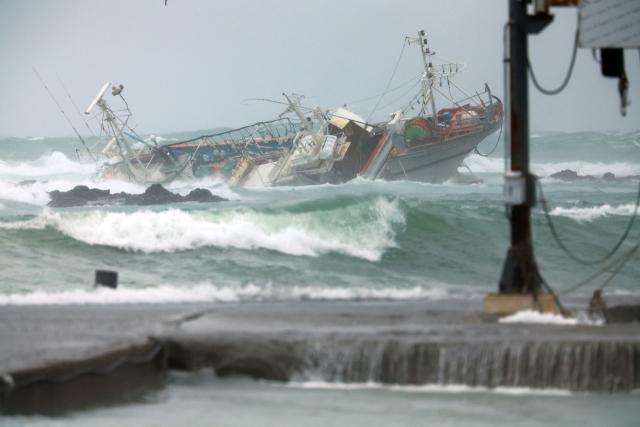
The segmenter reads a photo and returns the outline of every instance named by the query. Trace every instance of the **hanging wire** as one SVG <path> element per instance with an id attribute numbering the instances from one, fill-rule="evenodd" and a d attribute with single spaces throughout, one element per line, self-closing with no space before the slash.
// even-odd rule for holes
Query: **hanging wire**
<path id="1" fill-rule="evenodd" d="M 560 294 L 565 295 L 571 293 L 580 288 L 590 283 L 602 275 L 612 270 L 611 276 L 609 277 L 599 289 L 601 290 L 609 284 L 622 268 L 633 256 L 640 246 L 640 245 L 635 245 L 632 249 L 625 253 L 614 262 L 604 267 L 596 273 L 586 279 L 567 289 L 560 292 Z"/>
<path id="2" fill-rule="evenodd" d="M 540 191 L 541 201 L 547 222 L 554 238 L 559 246 L 569 258 L 583 265 L 593 265 L 603 263 L 609 260 L 617 251 L 629 235 L 637 215 L 640 204 L 640 185 L 639 185 L 636 203 L 635 206 L 634 211 L 625 231 L 616 244 L 604 257 L 593 260 L 588 260 L 578 257 L 571 252 L 562 241 L 558 235 L 552 220 L 548 209 L 547 202 L 544 197 L 542 186 L 538 177 L 534 176 L 538 185 Z"/>
<path id="3" fill-rule="evenodd" d="M 566 87 L 570 80 L 574 67 L 578 49 L 579 33 L 577 29 L 576 32 L 573 51 L 571 62 L 569 69 L 564 81 L 557 89 L 553 90 L 548 90 L 541 87 L 537 80 L 529 59 L 527 54 L 527 67 L 535 87 L 544 94 L 549 95 L 555 95 L 561 92 Z"/>

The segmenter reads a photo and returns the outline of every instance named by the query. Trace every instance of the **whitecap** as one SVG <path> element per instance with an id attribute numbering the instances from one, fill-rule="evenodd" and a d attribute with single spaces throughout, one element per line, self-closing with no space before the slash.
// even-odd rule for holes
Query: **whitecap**
<path id="1" fill-rule="evenodd" d="M 636 208 L 636 204 L 627 204 L 614 207 L 607 204 L 600 206 L 580 208 L 582 207 L 573 207 L 569 208 L 557 207 L 550 211 L 550 215 L 568 217 L 578 221 L 585 221 L 590 222 L 598 218 L 605 217 L 612 215 L 625 216 L 630 216 L 634 214 Z"/>

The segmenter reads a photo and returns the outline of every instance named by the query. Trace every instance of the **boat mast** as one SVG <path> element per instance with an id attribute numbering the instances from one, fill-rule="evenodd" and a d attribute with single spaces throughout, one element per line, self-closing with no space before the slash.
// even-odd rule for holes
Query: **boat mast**
<path id="1" fill-rule="evenodd" d="M 425 101 L 430 100 L 433 113 L 434 122 L 435 126 L 438 126 L 437 112 L 433 92 L 431 88 L 435 83 L 435 75 L 431 59 L 432 54 L 428 46 L 425 30 L 422 30 L 418 32 L 418 38 L 408 38 L 409 44 L 416 43 L 420 44 L 425 70 L 426 78 L 422 79 L 423 94 Z M 423 104 L 423 107 L 426 111 L 426 108 Z"/>
<path id="2" fill-rule="evenodd" d="M 313 126 L 302 113 L 299 108 L 298 105 L 302 98 L 302 95 L 296 99 L 292 101 L 290 97 L 283 93 L 290 105 L 280 116 L 292 111 L 297 115 L 303 126 L 309 133 L 312 138 L 318 146 L 322 141 L 317 133 L 313 128 Z"/>

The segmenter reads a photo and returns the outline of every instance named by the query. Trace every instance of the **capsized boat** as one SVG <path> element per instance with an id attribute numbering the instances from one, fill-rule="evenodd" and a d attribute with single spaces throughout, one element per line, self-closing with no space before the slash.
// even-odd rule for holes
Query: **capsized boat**
<path id="1" fill-rule="evenodd" d="M 360 144 L 369 137 L 372 129 L 362 118 L 346 110 L 339 110 L 331 114 L 324 113 L 319 106 L 305 112 L 299 104 L 303 96 L 285 96 L 290 106 L 280 115 L 281 118 L 290 113 L 294 113 L 302 125 L 300 130 L 293 139 L 290 147 L 286 148 L 277 158 L 270 156 L 244 156 L 238 161 L 228 181 L 229 185 L 238 185 L 248 187 L 263 187 L 309 185 L 327 183 L 340 183 L 355 177 L 357 170 L 353 160 L 360 149 Z"/>
<path id="2" fill-rule="evenodd" d="M 408 104 L 392 114 L 390 121 L 374 125 L 371 138 L 365 142 L 365 155 L 367 159 L 359 175 L 369 179 L 406 180 L 430 183 L 442 183 L 456 176 L 460 165 L 466 156 L 472 151 L 489 135 L 501 128 L 504 116 L 503 105 L 500 99 L 492 95 L 489 86 L 485 83 L 485 91 L 479 94 L 469 95 L 452 81 L 453 76 L 462 72 L 466 68 L 466 64 L 451 62 L 435 57 L 435 52 L 430 51 L 425 32 L 421 30 L 416 38 L 408 38 L 409 44 L 418 44 L 421 48 L 425 70 L 421 78 L 421 88 Z M 456 101 L 439 89 L 444 81 L 465 96 L 463 100 Z M 435 99 L 436 92 L 452 103 L 452 107 L 437 110 Z M 417 115 L 411 117 L 407 116 L 416 106 L 419 110 Z M 438 61 L 434 66 L 434 60 Z"/>

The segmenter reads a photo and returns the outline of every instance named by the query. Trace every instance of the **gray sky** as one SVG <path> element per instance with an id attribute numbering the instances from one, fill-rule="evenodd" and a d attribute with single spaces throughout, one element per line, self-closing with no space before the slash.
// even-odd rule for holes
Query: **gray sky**
<path id="1" fill-rule="evenodd" d="M 405 36 L 414 36 L 420 28 L 427 31 L 431 47 L 440 57 L 467 63 L 467 70 L 454 81 L 469 92 L 482 91 L 486 80 L 496 95 L 503 97 L 502 29 L 507 17 L 507 0 L 408 1 L 234 1 L 170 0 L 165 8 L 164 0 L 60 0 L 56 1 L 0 0 L 0 136 L 71 136 L 71 128 L 39 82 L 32 68 L 37 70 L 75 124 L 81 121 L 57 80 L 57 72 L 81 111 L 86 108 L 106 81 L 126 86 L 123 93 L 132 109 L 139 133 L 163 133 L 228 126 L 239 126 L 273 118 L 283 109 L 277 105 L 257 102 L 241 105 L 243 99 L 259 97 L 282 100 L 281 92 L 306 94 L 306 105 L 329 109 L 383 92 L 398 60 Z M 589 50 L 579 50 L 573 78 L 564 93 L 551 97 L 541 95 L 531 86 L 531 128 L 535 130 L 615 130 L 630 131 L 640 128 L 640 67 L 638 50 L 627 50 L 625 59 L 631 86 L 630 97 L 634 102 L 625 118 L 620 118 L 617 80 L 602 78 Z M 530 37 L 530 57 L 540 82 L 548 88 L 559 86 L 567 71 L 577 22 L 577 9 L 553 9 L 557 19 L 542 35 Z M 422 70 L 418 46 L 406 47 L 391 88 L 408 80 Z M 396 104 L 375 113 L 371 120 L 383 120 Z M 405 92 L 401 89 L 384 98 L 379 105 L 386 105 Z M 354 112 L 370 110 L 377 100 L 355 105 Z"/>

